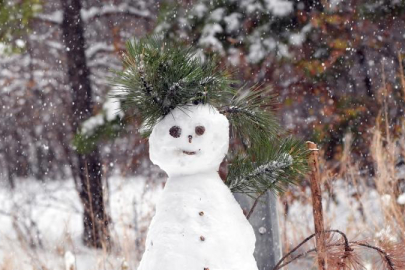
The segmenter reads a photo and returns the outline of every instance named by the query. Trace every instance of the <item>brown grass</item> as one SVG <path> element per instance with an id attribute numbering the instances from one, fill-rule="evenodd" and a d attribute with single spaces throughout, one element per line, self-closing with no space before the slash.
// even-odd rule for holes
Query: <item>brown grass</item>
<path id="1" fill-rule="evenodd" d="M 339 202 L 349 206 L 346 228 L 338 228 L 347 233 L 350 239 L 355 240 L 360 238 L 365 241 L 356 241 L 352 243 L 359 243 L 361 248 L 371 245 L 377 247 L 377 249 L 359 253 L 367 262 L 367 269 L 390 269 L 388 265 L 382 260 L 378 249 L 384 250 L 392 258 L 394 269 L 399 270 L 405 269 L 405 207 L 397 202 L 398 195 L 405 192 L 405 181 L 399 177 L 398 160 L 405 157 L 405 122 L 404 118 L 399 130 L 392 131 L 388 114 L 389 100 L 392 87 L 385 82 L 384 67 L 382 67 L 382 85 L 378 97 L 381 107 L 381 111 L 378 116 L 370 137 L 370 153 L 374 172 L 374 176 L 367 173 L 360 173 L 360 163 L 356 160 L 352 160 L 351 149 L 353 137 L 350 133 L 345 136 L 342 156 L 338 166 L 330 167 L 324 160 L 320 160 L 326 228 L 334 228 L 341 217 L 328 210 L 330 206 L 336 205 L 338 192 L 342 193 L 342 182 L 345 196 L 340 196 Z M 307 236 L 313 233 L 313 229 L 308 227 L 312 220 L 307 220 L 302 224 L 297 224 L 297 220 L 304 220 L 305 214 L 298 218 L 292 219 L 289 212 L 292 204 L 299 201 L 303 207 L 310 205 L 308 189 L 302 188 L 296 188 L 293 192 L 289 192 L 280 200 L 283 205 L 284 219 L 281 219 L 281 228 L 284 250 L 284 254 Z M 352 266 L 345 268 L 340 268 L 335 265 L 330 269 L 362 269 L 359 265 L 359 258 L 351 257 L 347 264 Z M 398 74 L 402 87 L 403 95 L 405 100 L 405 79 L 402 67 L 402 59 L 399 53 L 399 59 L 401 66 Z M 304 269 L 303 265 L 307 262 L 307 269 L 312 269 L 313 260 L 302 259 L 297 269 Z M 344 252 L 340 247 L 335 250 L 331 249 L 330 257 L 340 258 Z M 313 242 L 300 251 L 313 249 Z M 370 202 L 371 194 L 377 194 L 374 201 Z M 377 207 L 381 213 L 376 212 Z"/>

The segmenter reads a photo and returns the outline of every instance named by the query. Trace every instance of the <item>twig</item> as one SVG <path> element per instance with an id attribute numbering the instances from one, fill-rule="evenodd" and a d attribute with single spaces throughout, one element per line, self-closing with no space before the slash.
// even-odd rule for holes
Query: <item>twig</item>
<path id="1" fill-rule="evenodd" d="M 280 269 L 281 268 L 285 266 L 299 258 L 304 256 L 311 252 L 316 251 L 316 249 L 312 249 L 298 255 L 289 261 L 283 264 L 282 263 L 283 261 L 298 249 L 307 242 L 313 238 L 316 234 L 314 233 L 306 238 L 298 245 L 293 249 L 281 258 L 279 261 L 273 269 L 274 270 Z M 326 233 L 337 233 L 341 235 L 342 236 L 344 241 L 345 251 L 352 251 L 350 244 L 346 235 L 342 232 L 338 230 L 327 230 L 323 232 Z M 335 246 L 337 245 L 333 245 L 331 246 Z"/>
<path id="2" fill-rule="evenodd" d="M 344 245 L 346 251 L 353 251 L 351 245 L 356 245 L 375 250 L 380 254 L 387 263 L 389 270 L 395 270 L 394 264 L 388 253 L 387 253 L 382 249 L 378 247 L 369 244 L 356 241 L 348 241 L 346 234 L 338 230 L 327 230 L 323 233 L 337 233 L 341 235 L 344 241 L 345 242 L 340 244 L 326 245 L 327 248 L 331 247 L 340 246 Z M 287 262 L 283 263 L 283 261 L 298 249 L 304 244 L 314 237 L 317 234 L 312 234 L 301 242 L 301 243 L 281 258 L 274 268 L 271 270 L 277 270 L 282 268 L 286 266 L 294 261 L 307 255 L 313 252 L 317 252 L 316 248 L 311 249 L 297 255 Z"/>
<path id="3" fill-rule="evenodd" d="M 264 192 L 262 193 L 255 199 L 254 203 L 246 216 L 247 219 L 249 220 L 249 219 L 253 213 L 259 201 L 259 199 L 265 194 Z"/>
<path id="4" fill-rule="evenodd" d="M 316 235 L 314 233 L 306 238 L 299 244 L 285 255 L 281 258 L 277 264 L 273 267 L 273 270 L 276 270 L 281 268 L 281 265 L 284 260 L 297 250 L 303 245 L 310 240 Z"/>
<path id="5" fill-rule="evenodd" d="M 372 249 L 378 252 L 383 255 L 383 257 L 386 261 L 388 265 L 390 270 L 395 270 L 394 265 L 391 259 L 387 253 L 383 250 L 382 249 L 375 246 L 370 245 L 370 244 L 358 242 L 357 241 L 353 241 L 349 243 L 360 245 L 358 246 L 360 246 Z"/>
<path id="6" fill-rule="evenodd" d="M 315 249 L 317 248 L 312 248 L 314 249 L 311 249 L 300 254 L 288 261 L 283 264 L 282 264 L 275 269 L 280 269 L 286 266 L 296 260 L 309 254 L 310 253 L 318 251 Z"/>

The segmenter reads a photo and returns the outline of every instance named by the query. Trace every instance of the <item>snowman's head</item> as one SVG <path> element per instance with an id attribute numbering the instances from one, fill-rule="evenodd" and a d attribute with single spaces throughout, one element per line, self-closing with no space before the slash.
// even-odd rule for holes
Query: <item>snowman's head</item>
<path id="1" fill-rule="evenodd" d="M 218 112 L 213 106 L 199 104 L 175 109 L 156 124 L 153 129 L 149 139 L 151 161 L 165 171 L 169 175 L 183 175 L 213 171 L 218 171 L 220 164 L 228 151 L 229 143 L 229 123 L 226 117 Z"/>

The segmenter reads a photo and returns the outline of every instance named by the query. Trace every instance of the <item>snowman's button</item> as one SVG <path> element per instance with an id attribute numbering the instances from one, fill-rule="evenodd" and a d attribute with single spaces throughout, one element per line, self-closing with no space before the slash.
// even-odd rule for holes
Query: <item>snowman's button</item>
<path id="1" fill-rule="evenodd" d="M 204 212 L 202 211 L 198 213 L 200 214 L 198 215 L 203 216 L 204 214 Z"/>
<path id="2" fill-rule="evenodd" d="M 200 240 L 203 241 L 205 241 L 205 237 L 204 236 L 200 236 Z"/>

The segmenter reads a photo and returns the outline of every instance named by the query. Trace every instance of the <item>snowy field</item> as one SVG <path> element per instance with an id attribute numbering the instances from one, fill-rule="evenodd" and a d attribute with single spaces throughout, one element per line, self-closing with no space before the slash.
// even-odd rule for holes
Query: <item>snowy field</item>
<path id="1" fill-rule="evenodd" d="M 1 187 L 0 196 L 0 269 L 26 270 L 39 269 L 65 269 L 65 253 L 72 253 L 76 258 L 76 270 L 109 269 L 121 269 L 121 265 L 130 265 L 130 269 L 136 269 L 143 247 L 143 240 L 150 220 L 154 212 L 154 207 L 156 200 L 162 189 L 162 182 L 155 182 L 141 177 L 129 179 L 117 177 L 112 177 L 109 182 L 110 186 L 110 196 L 109 209 L 113 223 L 111 232 L 113 241 L 112 253 L 108 254 L 104 251 L 97 251 L 84 247 L 80 239 L 83 229 L 81 213 L 82 207 L 72 181 L 52 181 L 45 183 L 29 180 L 19 180 L 14 193 Z"/>
<path id="2" fill-rule="evenodd" d="M 0 192 L 0 269 L 30 270 L 35 269 L 65 269 L 65 255 L 71 253 L 75 255 L 76 270 L 109 269 L 136 269 L 142 254 L 144 241 L 150 220 L 153 215 L 156 202 L 162 190 L 162 181 L 154 181 L 140 177 L 128 179 L 120 177 L 111 177 L 110 182 L 109 210 L 112 220 L 112 231 L 113 247 L 111 253 L 101 250 L 97 251 L 84 247 L 81 241 L 82 225 L 81 213 L 82 209 L 73 181 L 52 181 L 45 183 L 31 180 L 19 180 L 14 193 L 3 187 Z M 362 190 L 360 197 L 356 196 L 358 190 L 337 180 L 333 186 L 335 196 L 331 197 L 325 191 L 324 196 L 325 218 L 328 227 L 346 232 L 350 238 L 356 240 L 395 237 L 390 227 L 385 225 L 381 206 L 391 198 L 382 196 L 374 189 Z M 287 216 L 280 215 L 280 225 L 284 249 L 290 249 L 313 231 L 312 210 L 309 204 L 309 190 L 301 193 L 300 198 L 291 203 Z M 312 263 L 311 259 L 305 259 L 294 265 L 288 269 L 311 269 Z M 289 199 L 287 193 L 284 199 Z"/>

